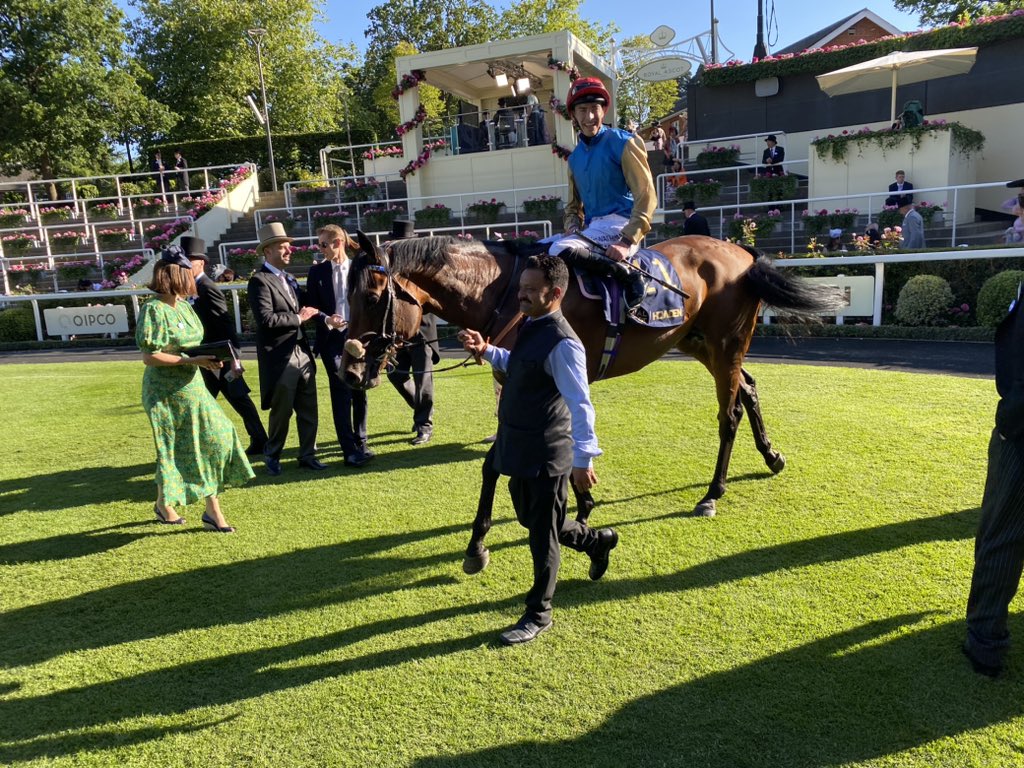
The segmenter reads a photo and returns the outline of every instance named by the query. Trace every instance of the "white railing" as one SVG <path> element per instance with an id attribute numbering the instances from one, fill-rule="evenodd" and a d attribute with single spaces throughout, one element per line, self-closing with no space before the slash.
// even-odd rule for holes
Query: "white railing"
<path id="1" fill-rule="evenodd" d="M 690 159 L 695 159 L 696 154 L 713 146 L 720 146 L 724 144 L 739 144 L 741 157 L 749 157 L 754 162 L 759 163 L 763 152 L 760 142 L 768 135 L 773 135 L 780 139 L 778 145 L 785 147 L 785 132 L 781 130 L 767 130 L 760 132 L 743 134 L 731 136 L 717 137 L 705 140 L 701 139 L 689 140 L 680 142 L 674 159 L 683 160 L 688 154 L 694 156 Z M 749 149 L 745 148 L 748 143 L 751 145 Z M 696 153 L 689 151 L 696 148 Z"/>
<path id="2" fill-rule="evenodd" d="M 737 205 L 740 203 L 742 193 L 750 189 L 749 177 L 756 174 L 763 166 L 757 165 L 741 165 L 710 169 L 685 170 L 680 173 L 686 177 L 687 181 L 696 181 L 703 177 L 714 176 L 712 180 L 721 182 L 723 188 L 733 186 Z M 667 179 L 680 175 L 670 171 L 657 175 L 656 180 L 656 186 L 658 198 L 658 210 L 669 207 L 665 204 L 675 196 L 674 186 Z M 775 167 L 782 167 L 789 175 L 807 176 L 808 160 L 792 160 L 777 164 Z M 720 180 L 719 176 L 733 177 L 734 181 L 730 184 Z"/>

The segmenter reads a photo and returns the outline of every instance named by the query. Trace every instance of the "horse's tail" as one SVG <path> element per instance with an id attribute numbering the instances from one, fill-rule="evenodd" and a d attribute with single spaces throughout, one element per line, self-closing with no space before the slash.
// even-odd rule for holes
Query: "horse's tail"
<path id="1" fill-rule="evenodd" d="M 818 285 L 797 277 L 788 276 L 784 270 L 777 269 L 770 260 L 753 247 L 743 246 L 754 259 L 754 263 L 744 276 L 748 285 L 756 296 L 767 306 L 782 314 L 806 321 L 817 318 L 823 314 L 828 314 L 845 304 L 844 296 L 836 289 Z"/>

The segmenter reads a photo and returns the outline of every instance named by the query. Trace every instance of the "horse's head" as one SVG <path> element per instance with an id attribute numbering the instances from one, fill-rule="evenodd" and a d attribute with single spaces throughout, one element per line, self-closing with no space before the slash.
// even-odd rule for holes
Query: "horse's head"
<path id="1" fill-rule="evenodd" d="M 348 280 L 349 325 L 342 363 L 343 379 L 353 389 L 367 389 L 379 386 L 381 373 L 393 359 L 399 345 L 417 334 L 422 317 L 422 306 L 412 287 L 393 274 L 387 254 L 372 243 L 361 230 L 357 234 L 362 253 L 353 260 Z"/>

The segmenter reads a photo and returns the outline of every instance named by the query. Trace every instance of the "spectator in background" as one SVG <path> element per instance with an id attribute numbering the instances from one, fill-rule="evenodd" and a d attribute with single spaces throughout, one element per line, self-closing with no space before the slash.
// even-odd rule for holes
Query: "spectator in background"
<path id="1" fill-rule="evenodd" d="M 865 231 L 865 236 L 868 240 L 868 243 L 871 248 L 876 249 L 882 244 L 882 238 L 878 223 L 874 222 L 869 222 Z"/>
<path id="2" fill-rule="evenodd" d="M 762 174 L 766 176 L 780 176 L 785 174 L 784 168 L 781 164 L 785 158 L 785 150 L 777 145 L 777 139 L 775 135 L 768 135 L 765 139 L 767 146 L 762 155 Z"/>
<path id="3" fill-rule="evenodd" d="M 901 247 L 906 250 L 925 248 L 924 229 L 923 219 L 910 201 L 900 207 L 900 213 L 904 216 L 901 235 L 902 240 Z"/>
<path id="4" fill-rule="evenodd" d="M 658 152 L 664 151 L 666 140 L 666 136 L 664 131 L 660 126 L 657 121 L 652 121 L 652 130 L 650 131 L 649 138 L 653 145 L 653 149 Z"/>
<path id="5" fill-rule="evenodd" d="M 153 172 L 152 179 L 155 182 L 157 190 L 162 197 L 166 194 L 164 178 L 165 165 L 162 159 L 160 151 L 155 151 L 153 159 L 149 168 Z"/>
<path id="6" fill-rule="evenodd" d="M 693 201 L 685 201 L 683 209 L 685 219 L 684 224 L 684 235 L 698 235 L 711 236 L 710 229 L 707 221 L 702 215 L 698 214 L 696 206 Z"/>
<path id="7" fill-rule="evenodd" d="M 177 189 L 180 191 L 189 191 L 189 179 L 187 162 L 182 153 L 181 149 L 174 150 L 174 167 L 178 173 Z"/>
<path id="8" fill-rule="evenodd" d="M 893 206 L 901 208 L 905 205 L 913 202 L 914 196 L 912 193 L 914 187 L 912 183 L 906 181 L 905 171 L 899 169 L 895 174 L 895 182 L 889 185 L 888 191 L 892 194 L 885 200 L 885 205 L 889 206 Z"/>
<path id="9" fill-rule="evenodd" d="M 845 250 L 842 244 L 843 229 L 839 228 L 834 228 L 829 230 L 829 239 L 826 248 L 826 252 L 836 252 Z"/>
<path id="10" fill-rule="evenodd" d="M 667 185 L 672 188 L 676 188 L 687 183 L 687 177 L 682 165 L 681 161 L 676 160 L 673 163 L 668 175 L 665 180 Z"/>

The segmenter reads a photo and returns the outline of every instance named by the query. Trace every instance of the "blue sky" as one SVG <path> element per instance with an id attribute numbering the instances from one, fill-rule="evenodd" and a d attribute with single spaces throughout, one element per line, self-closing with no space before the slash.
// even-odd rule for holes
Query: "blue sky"
<path id="1" fill-rule="evenodd" d="M 581 16 L 590 20 L 605 23 L 614 21 L 621 30 L 615 39 L 649 33 L 660 24 L 666 24 L 676 31 L 678 39 L 691 37 L 710 28 L 710 3 L 685 0 L 678 2 L 661 2 L 632 6 L 619 0 L 583 0 Z M 778 30 L 777 39 L 773 28 L 768 41 L 770 49 L 780 49 L 834 22 L 866 7 L 903 31 L 918 29 L 917 17 L 895 9 L 890 0 L 867 4 L 863 0 L 831 2 L 819 0 L 776 0 L 774 7 Z M 715 11 L 720 23 L 720 36 L 725 46 L 735 53 L 736 58 L 746 61 L 751 57 L 755 40 L 757 0 L 715 0 Z M 355 44 L 362 51 L 365 47 L 366 13 L 381 0 L 327 0 L 323 6 L 328 21 L 320 27 L 321 34 L 330 41 Z M 764 0 L 766 24 L 773 5 L 772 0 Z M 494 5 L 503 6 L 508 4 L 498 1 Z"/>

